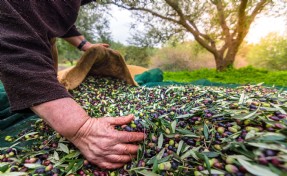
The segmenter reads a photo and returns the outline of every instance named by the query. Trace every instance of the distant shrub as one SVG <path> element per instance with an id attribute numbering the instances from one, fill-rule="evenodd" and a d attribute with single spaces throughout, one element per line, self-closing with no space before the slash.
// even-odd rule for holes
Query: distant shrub
<path id="1" fill-rule="evenodd" d="M 276 33 L 270 33 L 269 35 L 261 40 L 259 44 L 256 44 L 251 47 L 247 55 L 248 62 L 255 67 L 260 68 L 265 68 L 271 70 L 287 70 L 287 36 L 281 36 Z"/>
<path id="2" fill-rule="evenodd" d="M 128 46 L 127 48 L 126 46 L 126 54 L 124 55 L 125 59 L 128 64 L 135 65 L 139 66 L 148 67 L 149 65 L 150 56 L 152 55 L 154 49 L 146 47 Z"/>
<path id="3" fill-rule="evenodd" d="M 194 42 L 187 42 L 189 43 L 178 44 L 175 46 L 170 46 L 164 47 L 160 49 L 151 57 L 150 62 L 150 68 L 159 68 L 166 71 L 193 70 L 203 68 L 213 68 L 215 67 L 215 63 L 212 55 L 207 52 L 199 46 Z"/>

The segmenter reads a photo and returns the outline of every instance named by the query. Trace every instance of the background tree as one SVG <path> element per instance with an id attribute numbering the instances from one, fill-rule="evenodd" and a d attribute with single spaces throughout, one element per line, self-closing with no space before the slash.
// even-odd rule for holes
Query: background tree
<path id="1" fill-rule="evenodd" d="M 271 0 L 199 0 L 160 0 L 156 1 L 152 0 L 106 0 L 106 4 L 113 4 L 125 9 L 131 10 L 137 18 L 137 21 L 145 23 L 145 27 L 149 28 L 145 34 L 141 34 L 146 40 L 140 40 L 140 35 L 137 35 L 137 41 L 144 43 L 149 43 L 166 40 L 171 36 L 181 36 L 191 34 L 197 42 L 211 53 L 214 57 L 217 70 L 223 70 L 229 66 L 233 65 L 235 58 L 241 44 L 248 33 L 251 25 L 259 14 L 271 15 L 276 7 L 276 14 L 285 13 L 287 12 L 286 7 L 287 2 L 284 0 L 277 0 L 276 2 Z"/>
<path id="2" fill-rule="evenodd" d="M 89 41 L 94 42 L 101 42 L 110 43 L 112 40 L 111 33 L 109 27 L 109 18 L 110 14 L 108 13 L 109 9 L 106 5 L 99 3 L 91 3 L 89 4 L 81 7 L 76 23 L 76 25 L 78 29 Z"/>
<path id="3" fill-rule="evenodd" d="M 145 47 L 131 46 L 127 46 L 126 50 L 125 59 L 128 64 L 136 65 L 140 66 L 147 67 L 149 66 L 149 62 L 150 56 L 154 53 L 155 49 L 150 47 Z"/>

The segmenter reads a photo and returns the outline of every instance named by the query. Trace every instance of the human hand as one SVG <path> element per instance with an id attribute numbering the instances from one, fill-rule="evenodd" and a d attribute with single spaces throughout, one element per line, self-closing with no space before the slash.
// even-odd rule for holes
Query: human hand
<path id="1" fill-rule="evenodd" d="M 69 139 L 81 152 L 90 162 L 97 165 L 102 168 L 109 169 L 113 169 L 121 167 L 132 160 L 136 155 L 139 146 L 129 143 L 140 141 L 144 139 L 144 133 L 134 132 L 119 131 L 115 129 L 115 126 L 120 125 L 124 125 L 130 123 L 134 118 L 133 114 L 125 117 L 121 117 L 113 118 L 115 117 L 97 118 L 92 118 L 88 119 L 86 123 L 79 129 L 75 136 Z"/>
<path id="2" fill-rule="evenodd" d="M 106 47 L 104 48 L 109 48 L 110 45 L 105 43 L 98 43 L 94 44 L 87 42 L 82 48 L 83 51 L 86 51 L 92 47 L 101 46 Z"/>

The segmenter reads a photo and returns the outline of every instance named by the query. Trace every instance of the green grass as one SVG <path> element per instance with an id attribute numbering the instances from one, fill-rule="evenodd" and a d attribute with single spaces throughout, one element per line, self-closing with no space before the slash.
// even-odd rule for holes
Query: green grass
<path id="1" fill-rule="evenodd" d="M 206 79 L 211 81 L 214 82 L 229 83 L 242 84 L 255 84 L 264 82 L 264 84 L 269 85 L 282 86 L 287 87 L 287 71 L 271 71 L 260 69 L 256 69 L 252 67 L 248 67 L 237 69 L 229 69 L 224 72 L 218 72 L 214 69 L 203 69 L 192 71 L 170 72 L 164 72 L 164 81 L 188 82 L 194 81 L 202 79 Z"/>

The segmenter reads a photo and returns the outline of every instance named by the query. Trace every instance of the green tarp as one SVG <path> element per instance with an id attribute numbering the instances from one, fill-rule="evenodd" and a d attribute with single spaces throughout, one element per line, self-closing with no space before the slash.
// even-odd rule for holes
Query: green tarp
<path id="1" fill-rule="evenodd" d="M 163 80 L 163 72 L 158 68 L 154 68 L 156 69 L 153 69 L 146 71 L 141 74 L 135 75 L 134 80 L 135 78 L 135 80 L 138 84 L 139 85 L 141 86 L 151 82 L 162 82 Z"/>
<path id="2" fill-rule="evenodd" d="M 19 132 L 29 128 L 39 117 L 32 113 L 13 113 L 10 111 L 10 107 L 7 95 L 5 91 L 2 83 L 0 81 L 0 147 L 4 147 L 12 145 L 4 140 L 6 136 L 10 135 L 11 136 L 17 135 Z"/>

